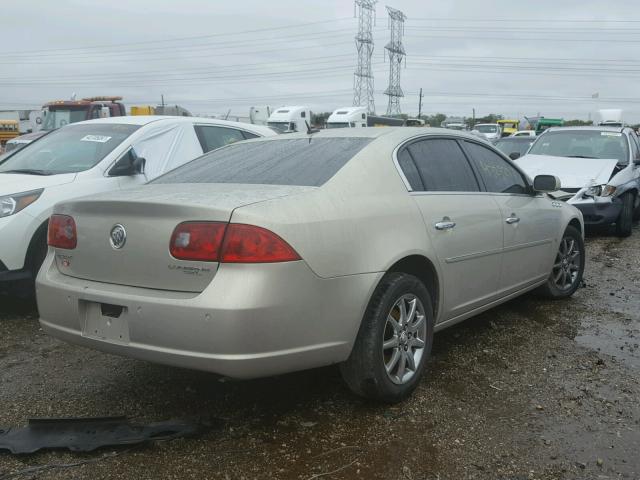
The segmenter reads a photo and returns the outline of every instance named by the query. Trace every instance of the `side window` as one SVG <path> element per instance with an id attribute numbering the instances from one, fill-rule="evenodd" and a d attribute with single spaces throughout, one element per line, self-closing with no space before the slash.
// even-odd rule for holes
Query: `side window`
<path id="1" fill-rule="evenodd" d="M 474 161 L 488 192 L 500 193 L 527 194 L 527 187 L 524 179 L 520 173 L 506 160 L 496 153 L 485 147 L 475 143 L 465 141 L 465 146 Z"/>
<path id="2" fill-rule="evenodd" d="M 206 153 L 229 144 L 245 139 L 241 131 L 224 127 L 212 126 L 196 125 L 194 127 L 204 153 Z"/>
<path id="3" fill-rule="evenodd" d="M 424 187 L 418 171 L 413 159 L 406 148 L 398 152 L 398 163 L 405 177 L 409 183 L 412 190 L 415 191 L 424 191 Z"/>
<path id="4" fill-rule="evenodd" d="M 258 137 L 260 136 L 258 135 L 250 132 L 244 131 L 241 132 L 245 139 L 259 138 Z"/>
<path id="5" fill-rule="evenodd" d="M 425 191 L 466 191 L 475 192 L 479 191 L 479 186 L 472 169 L 462 150 L 455 140 L 447 139 L 429 139 L 419 141 L 409 145 L 407 149 L 414 161 Z"/>

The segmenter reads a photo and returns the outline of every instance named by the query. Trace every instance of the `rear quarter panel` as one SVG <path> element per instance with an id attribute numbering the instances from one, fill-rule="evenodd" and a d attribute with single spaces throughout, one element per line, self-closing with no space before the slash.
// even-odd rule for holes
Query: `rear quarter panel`
<path id="1" fill-rule="evenodd" d="M 324 278 L 385 271 L 398 260 L 408 255 L 417 254 L 428 256 L 430 250 L 425 228 L 419 209 L 408 193 L 392 160 L 393 146 L 385 145 L 379 138 L 358 154 L 327 183 L 313 192 L 269 201 L 240 208 L 233 213 L 231 222 L 257 224 L 273 231 L 289 242 L 317 275 Z"/>

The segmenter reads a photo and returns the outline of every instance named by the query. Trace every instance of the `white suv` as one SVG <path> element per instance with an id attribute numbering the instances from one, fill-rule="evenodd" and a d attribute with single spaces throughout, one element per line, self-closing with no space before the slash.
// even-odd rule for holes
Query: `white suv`
<path id="1" fill-rule="evenodd" d="M 122 189 L 147 182 L 214 149 L 233 142 L 251 138 L 276 135 L 269 127 L 195 117 L 132 116 L 93 120 L 69 125 L 50 133 L 21 149 L 0 158 L 0 290 L 15 293 L 30 293 L 34 279 L 47 251 L 47 224 L 55 204 L 89 194 Z"/>

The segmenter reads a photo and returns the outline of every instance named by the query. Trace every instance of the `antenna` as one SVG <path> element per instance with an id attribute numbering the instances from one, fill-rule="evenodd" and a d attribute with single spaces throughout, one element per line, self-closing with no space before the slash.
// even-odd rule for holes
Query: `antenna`
<path id="1" fill-rule="evenodd" d="M 386 115 L 397 115 L 401 113 L 400 104 L 400 98 L 405 97 L 400 84 L 400 75 L 402 63 L 406 58 L 406 53 L 402 41 L 404 33 L 404 23 L 407 17 L 403 12 L 387 6 L 389 21 L 389 28 L 391 32 L 391 41 L 385 46 L 390 60 L 389 85 L 384 94 L 389 97 L 388 105 Z"/>
<path id="2" fill-rule="evenodd" d="M 372 31 L 375 20 L 375 6 L 378 0 L 355 0 L 355 6 L 358 16 L 358 32 L 355 38 L 357 51 L 357 66 L 354 75 L 354 95 L 353 106 L 366 106 L 367 110 L 369 114 L 375 114 L 374 83 L 371 61 L 374 49 L 374 43 Z"/>

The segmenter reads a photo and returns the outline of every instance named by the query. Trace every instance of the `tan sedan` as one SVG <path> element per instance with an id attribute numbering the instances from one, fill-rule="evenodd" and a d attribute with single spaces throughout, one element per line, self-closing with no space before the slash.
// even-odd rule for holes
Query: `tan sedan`
<path id="1" fill-rule="evenodd" d="M 557 178 L 542 175 L 531 182 L 508 158 L 476 136 L 441 129 L 372 128 L 331 130 L 315 134 L 296 134 L 242 142 L 214 151 L 138 189 L 103 194 L 58 205 L 49 224 L 49 252 L 36 284 L 42 326 L 47 332 L 66 341 L 122 355 L 239 378 L 267 376 L 339 363 L 345 379 L 355 393 L 384 401 L 398 401 L 411 393 L 422 376 L 436 332 L 535 288 L 554 298 L 570 297 L 579 286 L 584 268 L 583 222 L 580 211 L 543 193 L 559 189 Z"/>

